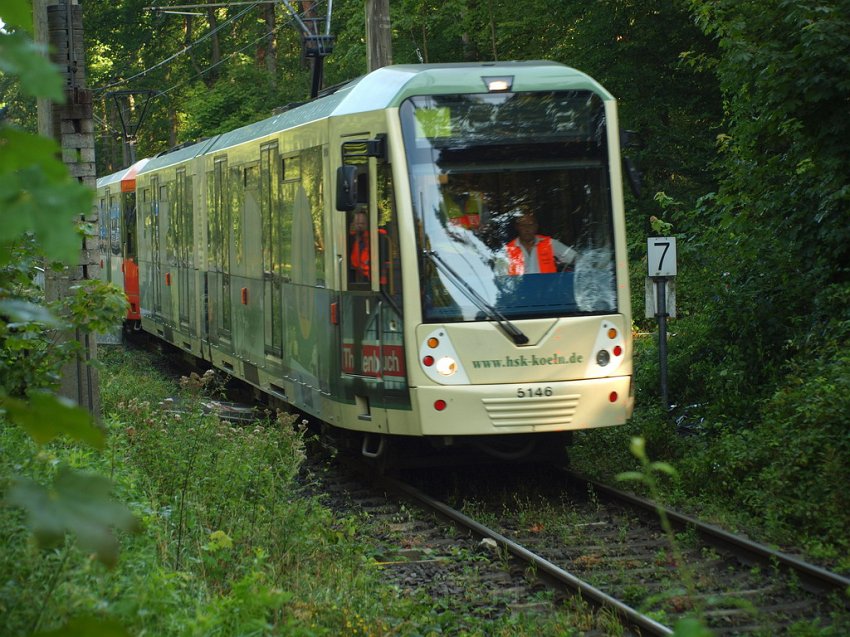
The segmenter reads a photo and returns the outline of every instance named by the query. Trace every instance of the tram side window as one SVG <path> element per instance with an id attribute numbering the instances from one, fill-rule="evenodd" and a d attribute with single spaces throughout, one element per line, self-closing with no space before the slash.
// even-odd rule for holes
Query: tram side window
<path id="1" fill-rule="evenodd" d="M 100 199 L 99 206 L 99 249 L 102 254 L 106 251 L 108 218 L 108 211 L 106 203 L 106 197 Z"/>
<path id="2" fill-rule="evenodd" d="M 172 207 L 172 218 L 170 219 L 169 232 L 173 233 L 177 262 L 183 265 L 189 265 L 191 261 L 192 250 L 194 245 L 193 236 L 192 201 L 192 176 L 186 174 L 185 168 L 177 171 L 174 203 Z"/>
<path id="3" fill-rule="evenodd" d="M 229 211 L 229 219 L 230 223 L 226 226 L 225 230 L 230 252 L 229 263 L 231 273 L 240 273 L 244 262 L 244 239 L 243 230 L 244 222 L 243 218 L 245 194 L 246 175 L 242 166 L 230 166 L 230 197 L 227 203 Z"/>
<path id="4" fill-rule="evenodd" d="M 357 203 L 355 209 L 347 214 L 347 256 L 348 288 L 354 290 L 358 289 L 367 290 L 371 288 L 371 265 L 372 261 L 371 246 L 371 230 L 369 220 L 369 194 L 368 190 L 369 180 L 367 159 L 363 158 L 353 158 L 346 163 L 357 165 L 356 181 Z"/>
<path id="5" fill-rule="evenodd" d="M 397 223 L 391 167 L 387 164 L 378 164 L 376 201 L 378 208 L 379 238 L 379 255 L 381 267 L 381 287 L 400 307 L 401 301 L 401 261 L 399 247 L 399 236 Z"/>
<path id="6" fill-rule="evenodd" d="M 312 281 L 308 280 L 306 283 L 317 286 L 324 286 L 326 281 L 325 274 L 324 207 L 323 159 L 322 148 L 317 146 L 306 149 L 301 153 L 302 175 L 302 193 L 306 197 L 310 220 L 310 227 L 312 231 L 312 252 L 308 251 L 307 257 L 313 265 Z"/>
<path id="7" fill-rule="evenodd" d="M 225 241 L 226 231 L 230 221 L 229 206 L 229 190 L 227 164 L 225 158 L 220 158 L 215 161 L 212 177 L 209 181 L 212 190 L 211 194 L 212 204 L 210 211 L 208 239 L 208 266 L 211 271 L 229 272 L 229 250 L 225 249 L 226 245 Z"/>
<path id="8" fill-rule="evenodd" d="M 278 156 L 278 147 L 276 143 L 261 148 L 260 175 L 262 234 L 263 269 L 266 274 L 273 275 L 278 275 L 280 271 L 280 235 L 279 186 L 281 165 Z"/>
<path id="9" fill-rule="evenodd" d="M 400 283 L 400 266 L 396 260 L 398 241 L 397 230 L 392 218 L 393 209 L 381 210 L 379 214 L 380 224 L 376 231 L 378 255 L 376 260 L 372 253 L 372 232 L 369 222 L 368 208 L 359 205 L 348 217 L 348 283 L 350 289 L 370 289 L 373 274 L 377 274 L 381 287 L 391 294 L 396 294 Z"/>
<path id="10" fill-rule="evenodd" d="M 109 200 L 109 243 L 111 251 L 114 255 L 120 255 L 120 233 L 119 222 L 120 218 L 119 201 L 119 197 L 110 195 Z"/>
<path id="11" fill-rule="evenodd" d="M 283 157 L 281 174 L 283 181 L 281 189 L 282 206 L 279 230 L 280 234 L 280 253 L 281 273 L 285 281 L 291 281 L 293 276 L 292 267 L 292 244 L 294 203 L 298 187 L 301 181 L 300 156 Z"/>
<path id="12" fill-rule="evenodd" d="M 135 258 L 136 254 L 135 238 L 136 234 L 136 196 L 134 192 L 123 193 L 123 221 L 125 237 L 124 238 L 125 243 L 124 248 L 126 257 Z"/>
<path id="13" fill-rule="evenodd" d="M 348 279 L 349 287 L 353 289 L 360 287 L 368 289 L 370 287 L 371 267 L 370 253 L 371 249 L 371 241 L 368 217 L 368 209 L 364 206 L 359 206 L 350 213 L 348 223 Z"/>

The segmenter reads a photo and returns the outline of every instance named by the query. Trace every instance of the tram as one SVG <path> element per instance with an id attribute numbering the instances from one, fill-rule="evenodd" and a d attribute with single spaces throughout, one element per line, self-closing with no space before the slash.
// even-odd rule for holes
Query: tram
<path id="1" fill-rule="evenodd" d="M 631 318 L 616 100 L 592 78 L 570 67 L 551 62 L 500 62 L 496 63 L 386 66 L 305 104 L 244 127 L 148 159 L 135 172 L 141 329 L 253 386 L 271 400 L 283 402 L 333 427 L 354 432 L 366 456 L 381 456 L 387 441 L 416 438 L 437 448 L 471 443 L 499 454 L 525 452 L 564 440 L 571 430 L 624 424 L 633 410 Z"/>

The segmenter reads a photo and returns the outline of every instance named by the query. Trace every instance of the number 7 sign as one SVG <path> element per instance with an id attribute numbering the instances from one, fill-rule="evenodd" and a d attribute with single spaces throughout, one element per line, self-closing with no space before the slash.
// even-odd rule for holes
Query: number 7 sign
<path id="1" fill-rule="evenodd" d="M 655 237 L 647 239 L 648 270 L 649 277 L 667 277 L 676 276 L 676 241 L 675 237 Z"/>

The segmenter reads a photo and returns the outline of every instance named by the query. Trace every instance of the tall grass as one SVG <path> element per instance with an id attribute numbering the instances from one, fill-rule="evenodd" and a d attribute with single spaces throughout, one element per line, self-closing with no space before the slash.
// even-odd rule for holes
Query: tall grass
<path id="1" fill-rule="evenodd" d="M 45 552 L 33 548 L 19 512 L 4 508 L 0 528 L 0 634 L 12 636 L 55 628 L 71 618 L 93 615 L 115 619 L 132 635 L 334 635 L 356 615 L 379 634 L 383 634 L 383 594 L 374 594 L 375 572 L 365 569 L 346 522 L 335 520 L 319 501 L 302 493 L 296 479 L 304 457 L 304 432 L 295 425 L 296 416 L 269 414 L 249 424 L 229 424 L 205 408 L 209 377 L 193 377 L 180 386 L 160 373 L 155 360 L 142 352 L 102 347 L 102 402 L 110 446 L 101 454 L 56 443 L 37 451 L 19 429 L 0 424 L 0 485 L 5 491 L 14 473 L 23 473 L 45 481 L 64 463 L 112 477 L 116 497 L 128 503 L 143 524 L 140 534 L 123 536 L 120 563 L 110 572 L 76 548 L 72 537 L 56 550 Z"/>

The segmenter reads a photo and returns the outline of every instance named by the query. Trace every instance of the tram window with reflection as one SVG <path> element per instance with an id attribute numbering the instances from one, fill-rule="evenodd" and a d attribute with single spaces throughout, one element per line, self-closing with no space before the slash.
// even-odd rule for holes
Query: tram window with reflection
<path id="1" fill-rule="evenodd" d="M 611 313 L 617 311 L 613 226 L 604 105 L 598 96 L 588 91 L 422 96 L 407 99 L 400 109 L 416 220 L 420 272 L 423 285 L 422 311 L 425 322 L 449 322 L 493 320 L 493 310 L 510 319 Z"/>

